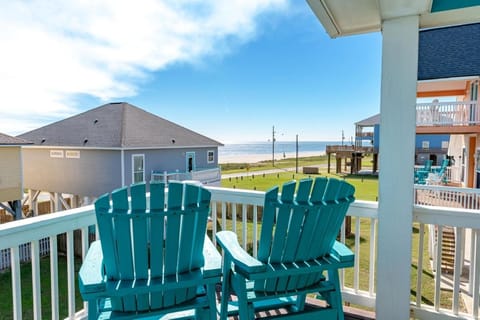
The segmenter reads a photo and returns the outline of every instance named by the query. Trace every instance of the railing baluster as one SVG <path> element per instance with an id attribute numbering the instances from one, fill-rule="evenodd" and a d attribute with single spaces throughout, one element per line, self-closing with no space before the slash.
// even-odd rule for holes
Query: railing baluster
<path id="1" fill-rule="evenodd" d="M 216 239 L 215 235 L 217 232 L 217 202 L 213 201 L 211 205 L 212 210 L 211 211 L 211 218 L 212 236 L 212 240 L 214 245 L 216 246 Z"/>
<path id="2" fill-rule="evenodd" d="M 346 236 L 346 222 L 347 218 L 345 218 L 341 226 L 340 235 L 340 242 L 345 244 Z M 339 279 L 341 288 L 344 288 L 344 282 L 345 272 L 345 268 L 343 268 L 339 270 Z"/>
<path id="3" fill-rule="evenodd" d="M 33 311 L 34 319 L 42 319 L 41 308 L 41 290 L 40 279 L 39 242 L 38 240 L 31 242 L 31 256 L 32 278 L 32 284 L 33 306 Z"/>
<path id="4" fill-rule="evenodd" d="M 257 241 L 258 223 L 258 206 L 254 205 L 253 208 L 253 235 L 252 239 L 253 243 L 253 255 L 256 259 L 257 257 L 258 249 L 257 245 Z"/>
<path id="5" fill-rule="evenodd" d="M 236 233 L 237 233 L 237 227 L 236 223 L 237 219 L 237 204 L 235 203 L 233 203 L 231 204 L 232 208 L 232 231 Z"/>
<path id="6" fill-rule="evenodd" d="M 360 265 L 359 267 L 360 251 L 360 217 L 356 217 L 355 222 L 355 243 L 354 274 L 354 289 L 356 293 L 357 293 L 359 289 Z"/>
<path id="7" fill-rule="evenodd" d="M 480 285 L 480 256 L 478 253 L 480 246 L 480 238 L 479 229 L 475 229 L 473 232 L 474 244 L 475 247 L 474 256 L 472 256 L 472 260 L 474 260 L 473 283 L 473 289 L 472 287 L 473 295 L 473 300 L 472 304 L 473 308 L 473 316 L 476 320 L 478 317 L 478 313 L 480 297 L 479 298 L 480 291 L 479 293 Z"/>
<path id="8" fill-rule="evenodd" d="M 81 235 L 82 255 L 82 261 L 83 261 L 87 253 L 89 246 L 89 228 L 87 227 L 83 227 L 85 228 L 81 228 Z M 84 310 L 88 310 L 88 304 L 85 300 L 83 303 L 83 306 Z"/>
<path id="9" fill-rule="evenodd" d="M 434 309 L 438 312 L 440 308 L 440 297 L 441 293 L 440 289 L 442 269 L 442 248 L 443 228 L 440 224 L 435 227 L 437 228 L 436 232 L 437 240 L 436 257 L 435 272 L 435 278 L 434 301 Z"/>
<path id="10" fill-rule="evenodd" d="M 416 303 L 417 307 L 421 307 L 422 289 L 423 262 L 424 243 L 425 227 L 425 226 L 422 222 L 419 226 L 419 246 L 418 250 L 417 267 L 417 274 L 416 295 Z"/>
<path id="11" fill-rule="evenodd" d="M 373 218 L 370 218 L 370 244 L 369 277 L 369 292 L 370 296 L 373 296 L 374 292 L 375 276 L 375 269 L 376 263 L 375 265 L 376 257 L 376 235 L 377 219 Z"/>
<path id="12" fill-rule="evenodd" d="M 454 272 L 453 295 L 453 303 L 452 310 L 455 315 L 458 315 L 459 310 L 458 309 L 459 304 L 460 284 L 460 276 L 462 272 L 462 256 L 461 258 L 463 243 L 463 228 L 455 228 L 455 247 L 454 268 Z"/>
<path id="13" fill-rule="evenodd" d="M 51 289 L 51 300 L 52 316 L 52 320 L 59 320 L 59 305 L 58 301 L 59 297 L 58 288 L 58 258 L 57 235 L 53 235 L 49 237 L 50 247 L 50 267 Z"/>
<path id="14" fill-rule="evenodd" d="M 247 212 L 247 206 L 246 204 L 242 204 L 242 226 L 243 230 L 242 231 L 243 243 L 244 245 L 243 247 L 246 251 L 247 249 L 247 233 L 248 229 Z"/>
<path id="15" fill-rule="evenodd" d="M 69 318 L 73 318 L 75 314 L 75 281 L 74 248 L 74 234 L 73 230 L 66 232 L 67 238 L 66 236 L 67 246 L 67 265 L 68 299 L 68 306 Z"/>
<path id="16" fill-rule="evenodd" d="M 221 208 L 222 210 L 222 230 L 227 230 L 226 225 L 226 202 L 222 202 Z"/>
<path id="17" fill-rule="evenodd" d="M 22 320 L 22 313 L 21 284 L 20 261 L 19 250 L 18 245 L 14 247 L 10 248 L 12 277 L 12 287 L 13 293 L 12 291 L 13 307 L 13 314 L 14 320 Z"/>

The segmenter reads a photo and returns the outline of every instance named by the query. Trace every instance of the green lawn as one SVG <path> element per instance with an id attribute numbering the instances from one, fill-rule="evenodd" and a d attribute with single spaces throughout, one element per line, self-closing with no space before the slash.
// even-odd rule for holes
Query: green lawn
<path id="1" fill-rule="evenodd" d="M 31 278 L 32 272 L 30 263 L 22 263 L 21 270 L 22 312 L 22 319 L 33 319 L 33 309 L 32 282 Z M 43 257 L 40 261 L 41 295 L 42 299 L 42 319 L 47 319 L 51 318 L 51 305 L 50 282 L 50 261 L 49 257 Z M 7 271 L 0 274 L 0 320 L 13 319 L 13 307 L 11 283 L 11 272 Z M 58 263 L 59 306 L 60 319 L 65 319 L 68 315 L 68 302 L 67 279 L 67 262 L 65 257 L 58 256 Z M 78 291 L 78 284 L 76 281 L 76 307 L 77 311 L 83 308 L 83 302 Z M 76 258 L 75 265 L 75 272 L 77 273 L 81 264 L 80 260 Z"/>
<path id="2" fill-rule="evenodd" d="M 356 187 L 356 199 L 375 201 L 378 199 L 378 181 L 377 177 L 369 176 L 343 176 L 328 174 L 322 171 L 320 175 L 313 175 L 297 174 L 293 172 L 280 172 L 282 173 L 268 174 L 257 174 L 236 178 L 230 178 L 222 179 L 221 186 L 226 188 L 230 188 L 265 191 L 271 188 L 272 186 L 281 185 L 285 182 L 293 179 L 298 180 L 310 177 L 314 178 L 318 176 L 323 176 L 334 177 L 344 179 Z"/>

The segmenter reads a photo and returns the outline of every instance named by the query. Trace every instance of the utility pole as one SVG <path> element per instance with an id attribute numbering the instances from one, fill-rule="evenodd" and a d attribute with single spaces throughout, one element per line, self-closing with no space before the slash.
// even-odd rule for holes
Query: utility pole
<path id="1" fill-rule="evenodd" d="M 298 145 L 298 134 L 296 134 L 296 172 L 298 175 L 298 150 L 299 152 L 298 148 L 299 150 Z"/>
<path id="2" fill-rule="evenodd" d="M 273 125 L 272 130 L 272 164 L 273 168 L 275 164 L 274 154 L 275 150 L 275 128 Z"/>
<path id="3" fill-rule="evenodd" d="M 344 131 L 342 128 L 342 147 L 344 144 L 345 136 L 344 135 Z"/>

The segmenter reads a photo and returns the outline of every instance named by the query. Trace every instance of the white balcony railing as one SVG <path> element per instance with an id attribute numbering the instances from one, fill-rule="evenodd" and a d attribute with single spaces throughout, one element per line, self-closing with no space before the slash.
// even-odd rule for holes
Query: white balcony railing
<path id="1" fill-rule="evenodd" d="M 24 312 L 32 318 L 42 319 L 41 305 L 51 304 L 51 313 L 44 309 L 43 318 L 57 319 L 67 317 L 80 319 L 85 317 L 86 309 L 84 304 L 76 305 L 75 298 L 77 279 L 74 252 L 74 231 L 80 229 L 83 257 L 88 247 L 88 227 L 95 224 L 95 217 L 92 205 L 0 225 L 0 249 L 9 249 L 11 253 L 12 289 L 13 310 L 1 310 L 1 314 L 9 318 L 21 319 Z M 413 234 L 421 239 L 413 252 L 421 252 L 412 256 L 412 261 L 421 267 L 417 268 L 415 287 L 416 295 L 411 304 L 415 317 L 419 319 L 430 319 L 434 317 L 448 319 L 456 318 L 469 319 L 477 318 L 478 312 L 480 285 L 480 253 L 480 212 L 476 210 L 419 206 L 415 206 L 413 210 L 414 229 L 419 230 Z M 346 235 L 347 225 L 342 228 L 341 239 L 350 245 L 355 254 L 355 267 L 342 273 L 344 301 L 367 307 L 375 307 L 376 242 L 382 240 L 377 238 L 378 206 L 376 202 L 357 201 L 351 205 L 347 215 L 351 217 L 351 235 Z M 214 222 L 211 227 L 213 233 L 223 229 L 235 230 L 243 246 L 256 256 L 260 217 L 264 192 L 208 187 L 212 192 L 212 217 Z M 436 251 L 442 249 L 442 229 L 453 228 L 456 236 L 453 274 L 447 277 L 431 270 L 426 260 L 429 256 L 426 234 L 432 229 L 428 226 L 433 226 L 433 230 L 438 230 Z M 59 299 L 57 235 L 66 234 L 67 284 L 68 311 L 60 316 L 59 307 Z M 39 239 L 49 238 L 51 251 L 49 276 L 51 280 L 50 294 L 41 291 L 41 276 L 39 260 Z M 31 243 L 31 275 L 20 272 L 19 246 L 25 243 Z M 24 310 L 22 303 L 22 295 L 33 295 L 33 310 Z M 32 292 L 21 292 L 21 281 L 25 276 L 32 285 Z M 434 270 L 442 270 L 441 259 L 437 259 Z M 463 296 L 472 298 L 473 303 L 462 302 Z M 452 288 L 445 300 L 445 287 Z M 427 295 L 427 287 L 433 288 L 433 293 Z M 461 274 L 465 268 L 470 270 Z M 473 308 L 463 308 L 469 305 Z"/>
<path id="2" fill-rule="evenodd" d="M 431 126 L 435 125 L 444 126 L 457 126 L 476 125 L 480 124 L 480 114 L 476 101 L 464 101 L 462 102 L 448 102 L 418 103 L 416 107 L 416 118 L 417 126 Z"/>
<path id="3" fill-rule="evenodd" d="M 182 172 L 178 171 L 172 172 L 165 172 L 152 171 L 151 176 L 153 181 L 161 181 L 167 183 L 172 180 L 180 181 L 191 180 L 199 181 L 206 185 L 219 186 L 221 181 L 221 168 L 212 168 L 210 169 L 200 169 L 188 172 Z"/>

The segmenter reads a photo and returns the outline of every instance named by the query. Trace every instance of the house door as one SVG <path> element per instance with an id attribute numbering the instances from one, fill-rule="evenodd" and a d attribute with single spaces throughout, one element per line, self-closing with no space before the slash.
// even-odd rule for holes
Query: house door
<path id="1" fill-rule="evenodd" d="M 469 188 L 473 188 L 474 184 L 475 166 L 475 159 L 476 141 L 476 137 L 474 136 L 470 136 L 469 138 L 468 151 L 468 174 L 467 187 Z"/>
<path id="2" fill-rule="evenodd" d="M 480 119 L 479 112 L 480 107 L 476 104 L 471 104 L 470 107 L 470 124 L 477 124 Z M 473 81 L 470 86 L 470 101 L 477 102 L 478 98 L 478 81 Z"/>
<path id="3" fill-rule="evenodd" d="M 195 157 L 195 152 L 187 152 L 186 155 L 186 171 L 189 172 L 194 171 L 196 170 Z"/>

